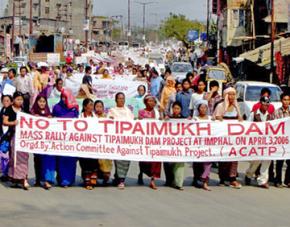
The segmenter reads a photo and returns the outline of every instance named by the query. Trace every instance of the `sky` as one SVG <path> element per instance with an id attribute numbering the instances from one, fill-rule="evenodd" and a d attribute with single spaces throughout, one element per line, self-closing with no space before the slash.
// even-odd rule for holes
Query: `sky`
<path id="1" fill-rule="evenodd" d="M 146 26 L 155 26 L 162 20 L 168 16 L 170 12 L 178 14 L 182 14 L 186 15 L 189 19 L 197 19 L 202 21 L 206 21 L 206 4 L 207 0 L 131 0 L 131 22 L 133 26 L 139 25 L 138 26 L 142 25 L 143 17 L 143 9 L 141 5 L 135 2 L 155 2 L 147 6 L 146 11 Z M 127 25 L 128 5 L 128 0 L 94 0 L 94 15 L 103 16 L 107 16 L 124 15 L 124 25 Z"/>

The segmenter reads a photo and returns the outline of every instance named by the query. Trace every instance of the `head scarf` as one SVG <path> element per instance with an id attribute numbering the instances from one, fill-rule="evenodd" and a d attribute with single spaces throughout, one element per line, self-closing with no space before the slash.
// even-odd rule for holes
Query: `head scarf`
<path id="1" fill-rule="evenodd" d="M 194 116 L 199 116 L 199 109 L 201 105 L 206 105 L 207 107 L 207 115 L 209 115 L 208 101 L 203 99 L 196 101 L 194 111 Z"/>
<path id="2" fill-rule="evenodd" d="M 175 84 L 176 82 L 173 76 L 168 76 L 166 80 L 166 84 L 163 89 L 162 92 L 160 102 L 161 109 L 164 110 L 166 107 L 169 101 L 170 96 L 175 93 L 176 93 Z M 170 86 L 169 81 L 171 81 L 173 82 Z"/>
<path id="3" fill-rule="evenodd" d="M 74 108 L 78 110 L 79 108 L 78 104 L 75 97 L 73 95 L 71 90 L 67 89 L 62 89 L 61 94 L 61 102 L 63 102 L 65 106 L 69 109 L 73 109 Z M 62 100 L 62 98 L 65 98 L 65 101 Z"/>
<path id="4" fill-rule="evenodd" d="M 236 95 L 236 90 L 232 87 L 230 87 L 226 89 L 225 88 L 223 96 L 224 98 L 224 112 L 225 114 L 227 110 L 230 105 L 228 95 L 229 97 L 229 93 L 235 93 Z M 233 104 L 233 105 L 236 109 L 239 115 L 240 113 L 238 103 L 236 98 Z"/>
<path id="5" fill-rule="evenodd" d="M 42 117 L 47 117 L 51 115 L 51 112 L 49 108 L 47 99 L 45 95 L 41 94 L 39 94 L 36 99 L 33 105 L 31 110 L 31 114 L 35 115 L 44 116 Z M 38 101 L 42 98 L 44 98 L 46 101 L 46 105 L 44 110 L 41 110 L 38 105 Z"/>
<path id="6" fill-rule="evenodd" d="M 67 89 L 63 89 L 61 92 L 61 97 L 60 102 L 54 106 L 53 111 L 53 116 L 63 118 L 77 118 L 79 114 L 79 107 L 76 100 L 71 91 Z M 65 97 L 66 99 L 64 102 L 62 99 L 62 97 Z"/>

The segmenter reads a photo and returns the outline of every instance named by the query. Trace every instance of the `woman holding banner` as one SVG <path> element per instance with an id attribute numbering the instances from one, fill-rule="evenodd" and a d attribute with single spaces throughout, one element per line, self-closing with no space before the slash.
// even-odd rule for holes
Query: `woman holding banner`
<path id="1" fill-rule="evenodd" d="M 237 120 L 242 121 L 243 119 L 240 113 L 239 107 L 237 101 L 236 95 L 236 91 L 234 88 L 230 87 L 225 90 L 224 91 L 224 101 L 218 104 L 213 114 L 214 119 L 222 121 L 225 120 Z M 238 162 L 234 161 L 236 162 L 220 162 L 219 165 L 219 171 L 220 183 L 221 185 L 225 185 L 225 181 L 229 181 L 232 188 L 240 189 L 242 187 L 241 185 L 236 179 L 238 172 Z"/>
<path id="2" fill-rule="evenodd" d="M 131 110 L 127 107 L 125 105 L 125 94 L 121 92 L 120 92 L 115 95 L 115 97 L 116 107 L 114 107 L 109 110 L 108 117 L 115 120 L 132 120 L 134 119 L 134 115 Z M 130 163 L 130 161 L 116 160 L 115 163 L 115 176 L 114 183 L 117 184 L 119 189 L 123 189 L 125 188 L 125 184 L 124 183 L 129 169 Z"/>
<path id="3" fill-rule="evenodd" d="M 13 102 L 12 106 L 8 107 L 5 112 L 3 118 L 3 126 L 9 126 L 8 133 L 10 140 L 10 155 L 8 175 L 11 180 L 13 184 L 12 187 L 17 187 L 19 183 L 24 190 L 28 190 L 30 186 L 27 179 L 28 173 L 28 166 L 29 154 L 22 152 L 15 152 L 14 147 L 15 126 L 17 125 L 17 113 L 21 112 L 24 101 L 23 94 L 19 92 L 15 92 L 13 96 Z"/>
<path id="4" fill-rule="evenodd" d="M 157 190 L 156 183 L 155 185 L 155 180 L 156 178 L 160 178 L 161 168 L 161 163 L 159 162 L 139 162 L 140 172 L 138 178 L 138 183 L 142 185 L 144 184 L 143 181 L 143 174 L 144 172 L 147 176 L 151 178 L 150 186 L 153 190 Z M 141 110 L 139 110 L 138 116 L 139 120 L 146 119 L 154 119 L 158 120 L 160 117 L 159 111 L 155 109 L 155 107 L 157 103 L 156 98 L 150 95 L 146 95 L 144 99 L 145 109 Z"/>
<path id="5" fill-rule="evenodd" d="M 54 182 L 54 174 L 56 170 L 58 175 L 57 180 L 59 185 L 65 188 L 72 185 L 74 183 L 76 174 L 76 166 L 77 158 L 73 157 L 50 156 L 43 162 L 43 167 L 46 171 L 45 177 L 45 181 Z M 67 89 L 63 89 L 61 93 L 61 98 L 59 103 L 54 106 L 52 116 L 60 118 L 77 118 L 79 114 L 79 108 L 76 100 L 73 95 L 71 91 Z"/>
<path id="6" fill-rule="evenodd" d="M 97 176 L 99 179 L 103 179 L 103 185 L 106 186 L 108 185 L 108 182 L 110 178 L 112 167 L 112 160 L 99 159 L 98 161 Z M 103 101 L 99 100 L 96 100 L 94 104 L 94 108 L 95 114 L 97 118 L 106 118 L 105 110 Z"/>
<path id="7" fill-rule="evenodd" d="M 96 159 L 84 158 L 80 158 L 79 160 L 82 172 L 82 176 L 84 183 L 84 187 L 88 190 L 92 190 L 97 184 L 97 173 L 98 163 Z M 87 98 L 83 100 L 83 109 L 81 114 L 81 118 L 90 118 L 95 117 L 94 110 L 94 103 L 92 99 Z"/>
<path id="8" fill-rule="evenodd" d="M 48 105 L 47 99 L 46 97 L 42 95 L 38 95 L 36 98 L 35 102 L 31 110 L 31 114 L 37 116 L 43 117 L 47 117 L 51 118 L 52 116 L 51 112 Z M 42 163 L 45 162 L 46 159 L 49 158 L 47 155 L 34 154 L 34 159 L 35 179 L 35 186 L 40 186 L 41 182 L 45 177 L 46 169 L 43 169 L 42 167 Z M 46 189 L 52 188 L 51 187 L 50 182 L 45 180 L 43 187 Z"/>
<path id="9" fill-rule="evenodd" d="M 212 120 L 208 114 L 209 112 L 208 102 L 207 100 L 198 100 L 197 102 L 196 100 L 193 116 L 194 114 L 194 120 L 201 122 L 208 122 Z M 202 183 L 202 188 L 207 191 L 211 191 L 211 190 L 208 185 L 210 172 L 211 170 L 212 163 L 210 162 L 202 162 L 204 163 L 200 163 L 201 168 L 200 172 L 201 171 L 199 176 L 195 176 L 193 177 L 198 177 L 198 181 L 200 180 Z M 194 171 L 194 167 L 193 165 L 193 169 Z M 195 175 L 195 170 L 194 173 Z"/>
<path id="10" fill-rule="evenodd" d="M 183 186 L 184 178 L 184 174 L 185 164 L 182 162 L 177 163 L 171 162 L 165 162 L 163 163 L 166 181 L 165 186 L 170 186 L 175 188 L 179 190 L 184 190 Z M 172 106 L 172 114 L 170 114 L 170 118 L 168 115 L 166 118 L 167 120 L 171 119 L 177 121 L 178 119 L 182 119 L 185 118 L 181 115 L 182 109 L 182 104 L 178 102 L 174 102 Z"/>

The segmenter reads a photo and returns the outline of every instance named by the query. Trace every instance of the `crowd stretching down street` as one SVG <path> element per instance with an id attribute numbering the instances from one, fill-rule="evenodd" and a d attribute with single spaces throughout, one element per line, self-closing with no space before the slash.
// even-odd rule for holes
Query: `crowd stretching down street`
<path id="1" fill-rule="evenodd" d="M 187 153 L 191 155 L 191 141 L 199 132 L 199 125 L 193 131 L 180 124 L 175 128 L 170 125 L 172 120 L 182 120 L 188 122 L 221 122 L 231 120 L 242 123 L 244 121 L 263 122 L 290 117 L 290 95 L 287 91 L 273 94 L 273 90 L 266 85 L 259 88 L 258 95 L 256 102 L 249 114 L 242 113 L 238 99 L 240 95 L 232 78 L 222 83 L 217 79 L 208 80 L 207 71 L 211 66 L 204 52 L 202 56 L 183 56 L 183 51 L 169 49 L 164 55 L 163 61 L 164 69 L 154 62 L 149 63 L 143 60 L 148 59 L 141 50 L 121 51 L 116 54 L 107 53 L 107 57 L 102 60 L 97 60 L 92 57 L 88 57 L 88 63 L 74 64 L 74 59 L 68 56 L 64 65 L 51 66 L 47 63 L 30 62 L 17 70 L 8 66 L 10 62 L 2 66 L 1 100 L 2 104 L 0 115 L 1 144 L 0 148 L 1 160 L 1 180 L 4 184 L 29 190 L 28 176 L 29 154 L 21 151 L 15 152 L 15 128 L 18 123 L 17 115 L 21 112 L 44 118 L 101 118 L 115 120 L 156 120 L 166 122 L 161 129 L 156 127 L 148 128 L 151 124 L 144 128 L 138 127 L 140 134 L 155 134 L 180 133 L 187 130 L 193 135 L 181 141 L 172 137 L 163 138 L 163 142 L 170 146 L 182 145 L 187 146 Z M 67 157 L 39 154 L 33 154 L 35 176 L 34 187 L 40 186 L 47 190 L 54 186 L 66 188 L 75 184 L 77 164 L 80 165 L 84 189 L 93 190 L 98 184 L 104 186 L 113 185 L 121 189 L 125 188 L 126 178 L 130 165 L 130 161 L 124 160 L 107 160 L 87 158 Z M 216 162 L 198 162 L 192 163 L 193 172 L 192 181 L 193 186 L 210 191 L 209 179 L 212 168 L 217 168 L 221 185 L 226 185 L 236 189 L 242 188 L 242 184 L 249 186 L 255 179 L 260 188 L 268 189 L 270 184 L 279 188 L 286 187 L 290 188 L 290 161 L 286 160 L 287 168 L 284 176 L 282 176 L 284 160 L 249 161 L 249 167 L 246 171 L 244 182 L 238 180 L 238 161 Z M 160 178 L 162 165 L 166 176 L 165 186 L 183 190 L 185 162 L 172 162 L 139 162 L 140 173 L 136 173 L 138 184 L 144 185 L 143 176 L 147 175 L 150 179 L 150 188 L 157 190 L 156 179 Z M 111 153 L 104 145 L 98 145 L 101 136 L 83 133 L 78 139 L 79 143 L 76 149 Z M 119 144 L 118 149 L 125 154 L 129 151 L 122 151 L 122 143 L 145 144 L 145 137 L 139 136 L 129 137 L 123 136 L 106 135 L 106 142 Z M 112 93 L 109 92 L 99 99 L 100 87 L 95 86 L 101 81 L 107 83 L 115 81 L 119 85 L 114 85 Z M 134 130 L 129 126 L 114 125 L 111 121 L 105 128 L 114 127 L 121 134 Z M 47 133 L 48 140 L 64 141 L 66 137 L 65 133 L 59 133 L 51 134 Z M 212 145 L 230 144 L 228 140 L 206 138 L 206 144 Z M 134 82 L 132 97 L 126 97 L 123 87 Z M 69 150 L 73 148 L 55 142 L 53 149 Z M 191 71 L 186 71 L 181 61 L 187 58 L 190 63 Z M 272 96 L 279 97 L 280 103 L 278 108 L 271 104 Z M 97 143 L 94 148 L 82 146 L 82 141 L 89 141 Z M 127 104 L 127 99 L 137 100 L 140 105 L 131 106 Z M 34 132 L 32 137 L 36 140 L 40 138 L 40 132 Z M 159 152 L 171 152 L 178 155 L 180 151 L 173 148 L 168 151 Z M 140 152 L 139 147 L 132 147 L 132 152 Z M 176 72 L 184 72 L 183 77 L 177 77 Z M 156 138 L 152 143 L 159 144 L 161 138 Z M 108 106 L 108 100 L 113 100 L 116 104 Z M 203 152 L 211 153 L 211 149 L 205 147 Z M 113 164 L 116 169 L 111 181 Z M 171 66 L 180 62 L 177 69 Z M 150 150 L 152 155 L 158 151 Z M 57 100 L 53 105 L 50 100 Z"/>

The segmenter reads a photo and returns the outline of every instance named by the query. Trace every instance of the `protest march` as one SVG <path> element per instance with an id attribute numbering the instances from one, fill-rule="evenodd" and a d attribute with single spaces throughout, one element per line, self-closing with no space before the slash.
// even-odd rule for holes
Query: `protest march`
<path id="1" fill-rule="evenodd" d="M 219 78 L 209 80 L 207 75 L 210 67 L 203 59 L 193 63 L 192 71 L 186 72 L 182 79 L 176 77 L 169 66 L 163 67 L 148 60 L 140 50 L 135 50 L 111 53 L 96 54 L 92 51 L 74 59 L 76 63 L 67 62 L 62 65 L 51 65 L 47 63 L 31 62 L 19 68 L 18 72 L 13 68 L 1 68 L 2 77 L 1 141 L 1 180 L 15 187 L 20 187 L 26 190 L 30 188 L 28 177 L 29 156 L 33 155 L 35 174 L 35 186 L 40 186 L 48 190 L 54 186 L 69 187 L 75 184 L 77 165 L 80 165 L 84 188 L 91 190 L 102 181 L 103 185 L 114 185 L 121 189 L 125 188 L 126 177 L 132 161 L 139 162 L 138 184 L 143 184 L 143 174 L 150 178 L 150 188 L 157 190 L 155 180 L 159 178 L 163 167 L 166 178 L 166 185 L 183 191 L 184 171 L 186 164 L 191 163 L 193 170 L 193 185 L 208 191 L 211 190 L 208 184 L 212 168 L 218 168 L 220 183 L 238 189 L 256 179 L 259 187 L 268 189 L 270 181 L 279 188 L 283 185 L 290 187 L 290 179 L 288 166 L 283 180 L 281 174 L 284 161 L 288 164 L 290 145 L 289 141 L 290 129 L 289 108 L 290 96 L 286 91 L 272 94 L 273 88 L 261 85 L 255 104 L 248 114 L 242 110 L 236 85 L 231 77 L 226 81 L 220 82 Z M 238 180 L 238 163 L 246 160 L 250 164 L 245 174 L 245 182 Z M 277 107 L 271 104 L 271 97 L 276 97 L 280 100 Z M 164 62 L 169 51 L 164 49 Z M 113 166 L 116 173 L 111 180 Z"/>

